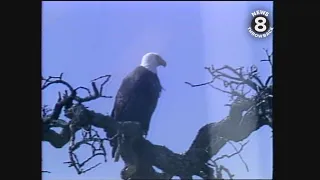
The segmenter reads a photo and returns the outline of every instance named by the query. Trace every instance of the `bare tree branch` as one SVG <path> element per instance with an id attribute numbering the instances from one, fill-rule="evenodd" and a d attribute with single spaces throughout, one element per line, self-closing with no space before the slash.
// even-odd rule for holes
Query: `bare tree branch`
<path id="1" fill-rule="evenodd" d="M 191 86 L 192 87 L 196 87 L 201 86 L 208 85 L 214 82 L 213 80 L 210 81 L 205 83 L 197 84 L 192 84 L 189 82 L 184 82 L 187 84 Z"/>
<path id="2" fill-rule="evenodd" d="M 252 68 L 247 73 L 243 72 L 243 68 L 239 68 L 235 69 L 229 66 L 225 66 L 221 68 L 216 69 L 212 66 L 210 67 L 206 67 L 205 69 L 209 72 L 212 77 L 212 80 L 205 83 L 197 84 L 193 84 L 189 82 L 184 82 L 187 84 L 191 86 L 192 87 L 197 87 L 207 85 L 211 86 L 213 88 L 225 93 L 227 93 L 231 95 L 231 99 L 234 99 L 234 97 L 239 97 L 244 99 L 248 99 L 246 97 L 247 93 L 243 93 L 244 85 L 246 85 L 250 87 L 257 92 L 259 86 L 254 82 L 250 79 L 254 79 L 258 81 L 259 85 L 262 83 L 260 79 L 255 75 L 254 74 L 257 70 L 253 68 Z M 212 85 L 215 81 L 215 80 L 219 80 L 223 82 L 224 86 L 227 88 L 229 87 L 230 91 L 224 90 L 223 90 Z M 229 72 L 232 72 L 235 76 L 228 75 L 224 70 L 229 70 Z M 235 83 L 236 87 L 233 86 Z"/>
<path id="3" fill-rule="evenodd" d="M 241 160 L 244 164 L 247 170 L 248 171 L 249 171 L 248 166 L 240 154 L 240 153 L 244 148 L 244 146 L 250 141 L 248 141 L 244 144 L 240 144 L 241 146 L 242 147 L 238 150 L 231 142 L 227 142 L 235 149 L 236 152 L 232 154 L 228 155 L 223 155 L 213 160 L 210 160 L 210 162 L 214 163 L 218 161 L 219 160 L 226 158 L 230 158 L 233 157 L 233 156 L 238 154 Z"/>
<path id="4" fill-rule="evenodd" d="M 248 101 L 246 107 L 243 101 L 242 103 L 232 105 L 228 118 L 225 119 L 217 123 L 211 123 L 206 125 L 199 130 L 198 134 L 187 152 L 183 154 L 178 154 L 173 152 L 164 146 L 156 145 L 145 139 L 141 138 L 135 142 L 142 146 L 143 146 L 144 151 L 138 153 L 139 159 L 141 163 L 143 162 L 146 166 L 149 164 L 151 169 L 153 165 L 171 176 L 188 177 L 194 175 L 203 176 L 202 171 L 210 172 L 209 168 L 206 164 L 227 142 L 227 140 L 231 140 L 237 142 L 241 141 L 248 137 L 250 134 L 264 125 L 257 117 L 256 115 L 247 116 L 243 119 L 243 123 L 239 123 L 242 118 L 242 112 L 252 106 Z M 85 109 L 84 106 L 78 106 L 83 108 L 84 113 L 80 114 L 81 119 L 90 118 L 93 125 L 99 126 L 105 129 L 116 128 L 115 122 L 111 120 L 109 116 L 104 116 L 98 113 Z M 127 147 L 122 145 L 121 155 L 126 164 L 126 169 L 130 169 L 127 167 L 132 167 L 131 169 L 137 169 L 130 175 L 140 177 L 141 175 L 137 173 L 139 172 L 150 177 L 158 177 L 159 174 L 152 170 L 148 170 L 147 173 L 132 165 L 132 155 L 132 146 Z M 126 141 L 130 141 L 130 135 L 127 135 Z M 122 174 L 126 174 L 126 170 L 123 170 Z M 131 122 L 127 122 L 129 128 Z M 131 143 L 123 143 L 127 145 Z"/>
<path id="5" fill-rule="evenodd" d="M 107 138 L 101 138 L 94 129 L 91 129 L 91 122 L 87 121 L 89 119 L 81 119 L 82 113 L 82 109 L 85 108 L 81 103 L 86 102 L 100 98 L 100 97 L 111 98 L 110 96 L 104 96 L 102 93 L 103 87 L 109 80 L 111 76 L 107 75 L 99 78 L 107 77 L 100 87 L 100 93 L 97 89 L 95 82 L 91 82 L 94 92 L 93 96 L 89 89 L 84 87 L 79 87 L 74 89 L 70 84 L 62 79 L 62 72 L 61 75 L 57 77 L 50 76 L 48 79 L 42 78 L 44 82 L 42 87 L 42 91 L 53 84 L 65 84 L 71 92 L 70 96 L 66 90 L 62 97 L 60 91 L 58 101 L 55 106 L 52 114 L 48 114 L 50 111 L 46 105 L 42 109 L 43 136 L 42 140 L 50 142 L 54 147 L 59 148 L 63 147 L 67 142 L 71 142 L 69 149 L 69 154 L 70 160 L 69 164 L 76 169 L 78 174 L 86 172 L 99 165 L 83 170 L 82 168 L 86 163 L 94 157 L 99 155 L 103 155 L 106 162 L 106 151 L 104 147 L 103 142 Z M 92 150 L 92 156 L 88 158 L 88 159 L 81 163 L 78 160 L 77 155 L 73 152 L 77 149 L 83 144 L 91 146 Z M 82 141 L 75 143 L 75 136 L 76 132 L 82 128 L 90 131 L 84 136 Z M 58 119 L 61 113 L 63 106 L 65 109 L 65 116 L 71 120 L 68 122 Z M 77 90 L 82 89 L 87 91 L 89 95 L 83 98 L 77 96 Z M 50 129 L 53 127 L 61 127 L 62 129 L 60 133 L 58 133 Z M 99 148 L 94 147 L 96 142 L 100 143 L 99 144 Z M 73 101 L 77 101 L 78 105 L 74 106 Z M 93 131 L 95 135 L 91 136 Z"/>
<path id="6" fill-rule="evenodd" d="M 260 60 L 261 62 L 265 61 L 270 62 L 268 63 L 272 66 L 270 67 L 273 67 L 272 56 L 273 58 L 273 53 L 269 53 L 267 49 L 263 48 L 263 49 L 265 52 L 268 58 L 266 59 L 268 60 Z"/>
<path id="7" fill-rule="evenodd" d="M 273 77 L 272 75 L 268 77 L 265 83 L 265 86 L 268 86 L 270 81 Z"/>
<path id="8" fill-rule="evenodd" d="M 262 89 L 266 88 L 268 86 L 272 76 L 271 76 L 267 79 L 266 83 L 263 83 L 261 79 L 258 76 L 258 69 L 256 66 L 252 66 L 245 72 L 243 71 L 243 67 L 237 68 L 233 68 L 227 65 L 220 68 L 216 68 L 212 65 L 211 67 L 206 67 L 204 68 L 208 71 L 212 78 L 212 80 L 204 83 L 198 84 L 193 84 L 189 82 L 184 82 L 187 84 L 191 86 L 192 87 L 196 87 L 208 85 L 215 87 L 212 84 L 217 80 L 218 80 L 222 81 L 225 85 L 226 89 L 228 87 L 233 90 L 227 91 L 223 90 L 222 92 L 227 92 L 228 94 L 232 94 L 232 99 L 234 95 L 239 97 L 244 96 L 245 96 L 243 92 L 242 91 L 238 91 L 240 86 L 244 88 L 243 84 L 248 86 L 256 92 L 258 92 Z M 273 53 L 269 54 L 268 50 L 264 49 L 266 52 L 268 59 L 269 60 L 260 60 L 263 61 L 269 61 L 272 67 L 272 54 Z M 235 88 L 232 87 L 233 84 L 237 84 Z M 219 92 L 220 91 L 222 90 L 218 88 Z"/>
<path id="9" fill-rule="evenodd" d="M 229 179 L 233 179 L 234 175 L 230 173 L 232 172 L 228 171 L 230 170 L 225 167 L 221 165 L 220 166 L 220 172 L 224 171 L 225 172 L 228 174 L 229 178 Z M 221 177 L 222 179 L 222 174 Z"/>
<path id="10" fill-rule="evenodd" d="M 42 76 L 42 80 L 45 81 L 43 84 L 41 89 L 43 90 L 50 86 L 50 85 L 55 84 L 62 84 L 68 87 L 69 91 L 72 92 L 73 90 L 72 86 L 68 83 L 66 81 L 62 80 L 63 74 L 62 72 L 60 75 L 61 76 L 50 76 L 47 78 L 43 78 Z"/>
<path id="11" fill-rule="evenodd" d="M 102 76 L 93 80 L 92 81 L 91 83 L 94 94 L 92 95 L 91 96 L 91 92 L 88 88 L 80 87 L 76 89 L 85 89 L 87 90 L 89 95 L 88 96 L 83 98 L 77 97 L 74 99 L 79 103 L 87 102 L 100 98 L 112 98 L 112 96 L 104 96 L 102 93 L 104 85 L 110 80 L 111 75 L 106 75 Z M 102 78 L 106 78 L 102 84 L 100 85 L 100 89 L 99 91 L 96 85 L 95 81 Z"/>
<path id="12" fill-rule="evenodd" d="M 92 159 L 97 156 L 103 156 L 105 162 L 107 161 L 106 156 L 107 154 L 105 148 L 103 144 L 103 141 L 107 139 L 103 138 L 100 138 L 100 137 L 96 130 L 92 131 L 96 134 L 92 135 L 91 136 L 91 131 L 86 133 L 84 135 L 82 140 L 69 147 L 69 153 L 70 161 L 65 163 L 69 164 L 69 167 L 74 167 L 76 170 L 78 174 L 82 174 L 93 169 L 101 164 L 102 163 L 99 163 L 85 170 L 81 168 Z M 82 145 L 87 145 L 91 147 L 92 151 L 92 155 L 81 163 L 80 162 L 76 154 L 75 155 L 75 150 L 76 150 Z M 95 143 L 98 143 L 98 149 L 95 145 Z"/>
<path id="13" fill-rule="evenodd" d="M 174 176 L 178 176 L 182 179 L 192 179 L 192 176 L 198 176 L 204 179 L 221 179 L 224 171 L 231 179 L 235 176 L 225 167 L 217 164 L 216 161 L 225 157 L 231 157 L 241 152 L 243 148 L 247 143 L 243 144 L 239 150 L 233 146 L 236 152 L 230 155 L 224 155 L 215 159 L 214 161 L 210 161 L 221 149 L 225 144 L 231 141 L 235 142 L 239 142 L 245 139 L 253 132 L 266 125 L 272 128 L 272 86 L 268 85 L 271 78 L 263 84 L 258 75 L 258 71 L 256 67 L 252 67 L 245 72 L 242 67 L 238 68 L 233 68 L 229 66 L 225 66 L 217 69 L 213 67 L 205 69 L 212 75 L 212 80 L 206 83 L 195 85 L 185 82 L 192 87 L 199 87 L 204 85 L 208 85 L 215 89 L 229 94 L 234 98 L 230 104 L 227 104 L 230 108 L 228 116 L 221 121 L 207 124 L 200 128 L 195 138 L 186 152 L 182 153 L 176 153 L 164 146 L 155 144 L 143 138 L 139 123 L 135 122 L 116 122 L 110 116 L 101 114 L 87 109 L 82 103 L 94 100 L 102 97 L 103 86 L 109 81 L 110 75 L 102 76 L 93 80 L 92 84 L 93 94 L 86 87 L 73 88 L 62 82 L 62 76 L 45 79 L 44 89 L 54 82 L 63 84 L 69 87 L 70 95 L 66 92 L 62 97 L 60 95 L 52 114 L 42 113 L 46 115 L 42 118 L 43 128 L 43 141 L 47 141 L 55 147 L 60 148 L 69 142 L 70 144 L 69 151 L 70 161 L 68 163 L 70 167 L 74 167 L 79 174 L 87 172 L 100 164 L 83 170 L 84 165 L 92 158 L 101 155 L 105 157 L 106 151 L 102 143 L 111 139 L 100 137 L 93 127 L 102 129 L 107 132 L 119 132 L 115 138 L 119 139 L 118 155 L 124 161 L 125 166 L 121 172 L 122 179 L 170 179 Z M 92 156 L 80 163 L 74 151 L 87 144 L 92 150 Z M 217 88 L 212 85 L 217 80 L 222 81 L 228 90 Z M 81 98 L 75 92 L 80 89 L 84 89 L 88 92 L 88 96 Z M 76 142 L 75 133 L 82 129 L 84 133 L 82 140 Z M 65 109 L 64 114 L 70 121 L 58 120 L 63 106 Z M 245 91 L 244 85 L 256 91 L 249 98 Z M 98 90 L 94 81 L 102 78 L 106 78 Z M 62 127 L 60 133 L 50 130 L 54 121 L 56 127 Z M 155 171 L 154 166 L 163 171 L 159 173 Z M 239 154 L 239 156 L 248 170 L 247 165 Z M 59 80 L 51 80 L 57 78 Z M 76 104 L 72 104 L 75 100 Z"/>

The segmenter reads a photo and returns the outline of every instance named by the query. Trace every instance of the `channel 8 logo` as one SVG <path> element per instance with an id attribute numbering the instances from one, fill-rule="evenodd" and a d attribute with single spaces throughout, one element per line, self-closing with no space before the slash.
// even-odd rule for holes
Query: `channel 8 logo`
<path id="1" fill-rule="evenodd" d="M 270 13 L 267 11 L 261 10 L 257 10 L 251 13 L 251 14 L 253 18 L 252 19 L 249 27 L 248 30 L 251 35 L 257 38 L 265 38 L 269 36 L 273 31 L 274 28 L 271 25 L 269 18 Z"/>

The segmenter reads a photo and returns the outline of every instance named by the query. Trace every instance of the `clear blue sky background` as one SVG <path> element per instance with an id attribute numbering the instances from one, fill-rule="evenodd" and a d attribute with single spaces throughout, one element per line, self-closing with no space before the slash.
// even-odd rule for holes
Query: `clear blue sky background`
<path id="1" fill-rule="evenodd" d="M 205 82 L 211 78 L 203 68 L 212 64 L 218 67 L 223 65 L 240 66 L 248 66 L 255 64 L 259 67 L 263 80 L 271 71 L 267 63 L 260 63 L 259 60 L 265 58 L 265 54 L 262 48 L 272 49 L 272 36 L 265 39 L 255 39 L 247 32 L 251 11 L 258 9 L 265 9 L 272 13 L 272 2 L 43 2 L 42 29 L 42 48 L 43 76 L 58 75 L 63 71 L 67 80 L 75 86 L 90 86 L 90 80 L 105 74 L 112 74 L 112 79 L 103 92 L 107 95 L 115 95 L 123 78 L 134 68 L 139 65 L 142 55 L 150 51 L 157 52 L 161 54 L 168 64 L 166 68 L 159 69 L 158 73 L 165 90 L 162 95 L 153 117 L 149 133 L 148 139 L 157 144 L 164 145 L 178 153 L 184 152 L 190 145 L 200 127 L 210 122 L 219 121 L 227 115 L 229 109 L 223 105 L 228 103 L 228 96 L 208 87 L 192 88 L 184 84 L 185 80 L 195 83 Z M 264 127 L 247 138 L 250 142 L 241 154 L 251 170 L 247 172 L 238 155 L 219 162 L 229 168 L 236 178 L 272 178 L 272 132 L 270 128 Z M 120 170 L 124 167 L 122 162 L 114 163 L 108 155 L 108 162 L 81 176 L 77 175 L 74 169 L 68 167 L 63 162 L 68 160 L 67 146 L 61 149 L 55 149 L 48 142 L 43 142 L 43 169 L 53 172 L 49 174 L 43 174 L 44 180 L 71 179 L 118 179 Z M 111 112 L 114 99 L 101 99 L 87 104 L 92 110 L 106 114 Z M 63 86 L 56 85 L 43 92 L 43 103 L 52 105 L 56 102 L 59 90 L 64 90 Z M 233 153 L 233 148 L 227 144 L 218 155 L 229 153 Z M 90 151 L 85 148 L 79 151 L 80 157 L 84 158 L 90 155 Z M 91 163 L 102 162 L 103 159 L 99 157 Z"/>

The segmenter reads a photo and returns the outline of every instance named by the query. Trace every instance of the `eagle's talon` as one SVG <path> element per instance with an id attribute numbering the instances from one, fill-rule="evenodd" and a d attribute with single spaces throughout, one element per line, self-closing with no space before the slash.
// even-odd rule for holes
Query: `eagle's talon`
<path id="1" fill-rule="evenodd" d="M 123 180 L 124 179 L 128 179 L 134 175 L 134 173 L 135 173 L 137 169 L 135 165 L 130 165 L 126 167 L 125 168 L 122 172 L 121 175 Z"/>

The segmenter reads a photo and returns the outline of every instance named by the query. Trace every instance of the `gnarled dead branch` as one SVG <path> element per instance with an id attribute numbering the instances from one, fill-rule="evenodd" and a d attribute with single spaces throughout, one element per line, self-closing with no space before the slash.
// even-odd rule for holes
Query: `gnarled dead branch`
<path id="1" fill-rule="evenodd" d="M 215 89 L 229 94 L 232 102 L 228 105 L 230 108 L 228 116 L 221 121 L 207 124 L 200 128 L 195 138 L 186 152 L 182 153 L 176 153 L 164 146 L 155 144 L 142 137 L 141 130 L 136 122 L 130 122 L 120 123 L 113 120 L 110 116 L 101 114 L 87 109 L 82 103 L 90 101 L 102 97 L 109 97 L 102 95 L 102 88 L 98 89 L 93 81 L 92 86 L 94 93 L 92 96 L 89 89 L 82 87 L 74 88 L 68 83 L 62 80 L 62 75 L 58 77 L 50 77 L 46 79 L 42 89 L 47 88 L 50 84 L 60 83 L 66 85 L 71 93 L 60 96 L 51 114 L 44 108 L 42 120 L 43 126 L 43 141 L 47 141 L 55 147 L 59 148 L 70 142 L 69 152 L 71 161 L 67 164 L 76 168 L 79 174 L 86 172 L 82 168 L 87 160 L 80 164 L 75 155 L 74 151 L 84 144 L 92 146 L 93 154 L 98 154 L 92 144 L 98 142 L 100 152 L 105 158 L 106 152 L 103 146 L 103 141 L 109 140 L 98 135 L 88 135 L 93 132 L 93 128 L 102 128 L 107 132 L 111 130 L 115 132 L 119 132 L 117 136 L 120 136 L 121 142 L 117 152 L 125 163 L 125 166 L 121 172 L 122 179 L 170 179 L 174 176 L 178 176 L 182 179 L 192 179 L 192 176 L 198 176 L 204 179 L 221 179 L 223 171 L 232 179 L 234 175 L 225 167 L 217 164 L 218 160 L 225 157 L 230 157 L 240 153 L 246 143 L 238 150 L 234 147 L 236 152 L 231 155 L 223 155 L 212 160 L 226 143 L 243 141 L 253 132 L 266 125 L 272 128 L 272 89 L 271 76 L 263 83 L 258 75 L 258 69 L 254 66 L 244 72 L 243 67 L 235 69 L 229 66 L 225 66 L 221 68 L 214 68 L 214 66 L 205 68 L 212 77 L 211 81 L 205 83 L 199 84 L 186 83 L 192 87 L 196 87 L 208 85 Z M 75 142 L 75 133 L 83 128 L 87 134 L 81 141 Z M 88 91 L 89 96 L 82 98 L 76 95 L 79 88 Z M 65 109 L 64 114 L 71 121 L 58 120 L 63 106 Z M 223 82 L 225 89 L 218 88 L 213 84 L 219 80 Z M 58 133 L 50 129 L 52 127 L 61 127 L 62 131 Z M 250 96 L 245 87 L 248 87 L 254 91 Z M 268 61 L 272 66 L 271 56 L 268 54 Z M 163 171 L 160 173 L 155 171 L 153 166 Z M 110 76 L 104 76 L 108 78 L 103 85 L 109 80 Z M 137 152 L 137 146 L 141 150 Z"/>

